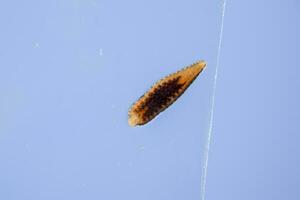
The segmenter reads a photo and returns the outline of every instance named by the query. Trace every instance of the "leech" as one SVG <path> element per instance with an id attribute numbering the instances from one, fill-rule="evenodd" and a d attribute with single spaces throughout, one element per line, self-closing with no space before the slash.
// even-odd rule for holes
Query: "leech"
<path id="1" fill-rule="evenodd" d="M 204 61 L 199 61 L 175 73 L 169 75 L 155 83 L 148 91 L 133 104 L 129 111 L 129 117 L 128 122 L 130 126 L 144 125 L 150 121 L 167 108 L 179 98 L 196 78 L 202 71 L 205 68 L 206 64 Z"/>

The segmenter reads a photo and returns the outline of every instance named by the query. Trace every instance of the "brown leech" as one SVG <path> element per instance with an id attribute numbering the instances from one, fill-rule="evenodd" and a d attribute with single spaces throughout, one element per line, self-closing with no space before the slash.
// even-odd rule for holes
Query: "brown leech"
<path id="1" fill-rule="evenodd" d="M 187 67 L 160 80 L 153 85 L 150 90 L 145 93 L 139 100 L 134 103 L 129 112 L 129 117 L 128 122 L 130 126 L 143 125 L 150 121 L 155 117 L 161 112 L 167 108 L 179 98 L 189 86 L 196 78 L 202 71 L 205 68 L 206 64 L 204 61 L 200 61 Z"/>

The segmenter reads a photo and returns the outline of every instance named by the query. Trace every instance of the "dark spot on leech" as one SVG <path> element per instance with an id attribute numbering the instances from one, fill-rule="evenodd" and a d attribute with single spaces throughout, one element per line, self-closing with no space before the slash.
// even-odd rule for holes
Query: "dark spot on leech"
<path id="1" fill-rule="evenodd" d="M 172 100 L 178 96 L 177 94 L 184 85 L 184 83 L 182 84 L 179 83 L 180 76 L 176 78 L 164 83 L 154 90 L 149 96 L 144 103 L 142 107 L 146 109 L 143 116 L 144 120 L 146 120 L 154 116 L 160 111 L 168 106 Z"/>

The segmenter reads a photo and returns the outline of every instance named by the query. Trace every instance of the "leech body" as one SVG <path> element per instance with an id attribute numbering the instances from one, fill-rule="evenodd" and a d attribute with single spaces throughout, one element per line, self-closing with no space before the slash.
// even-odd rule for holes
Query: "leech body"
<path id="1" fill-rule="evenodd" d="M 204 61 L 199 61 L 175 73 L 169 75 L 155 83 L 142 97 L 133 104 L 129 111 L 129 117 L 128 122 L 130 126 L 143 125 L 150 121 L 154 118 L 161 112 L 167 108 L 180 97 L 189 86 L 196 78 L 202 71 L 205 68 L 206 64 Z"/>

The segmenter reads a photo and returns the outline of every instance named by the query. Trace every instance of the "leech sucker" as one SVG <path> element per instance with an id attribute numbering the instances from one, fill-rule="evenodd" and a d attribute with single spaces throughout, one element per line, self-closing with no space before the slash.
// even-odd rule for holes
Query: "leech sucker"
<path id="1" fill-rule="evenodd" d="M 199 61 L 175 73 L 169 75 L 155 83 L 148 91 L 133 104 L 129 111 L 129 117 L 128 122 L 130 126 L 142 125 L 147 123 L 157 116 L 161 112 L 167 108 L 179 98 L 202 71 L 206 65 L 205 61 Z"/>

